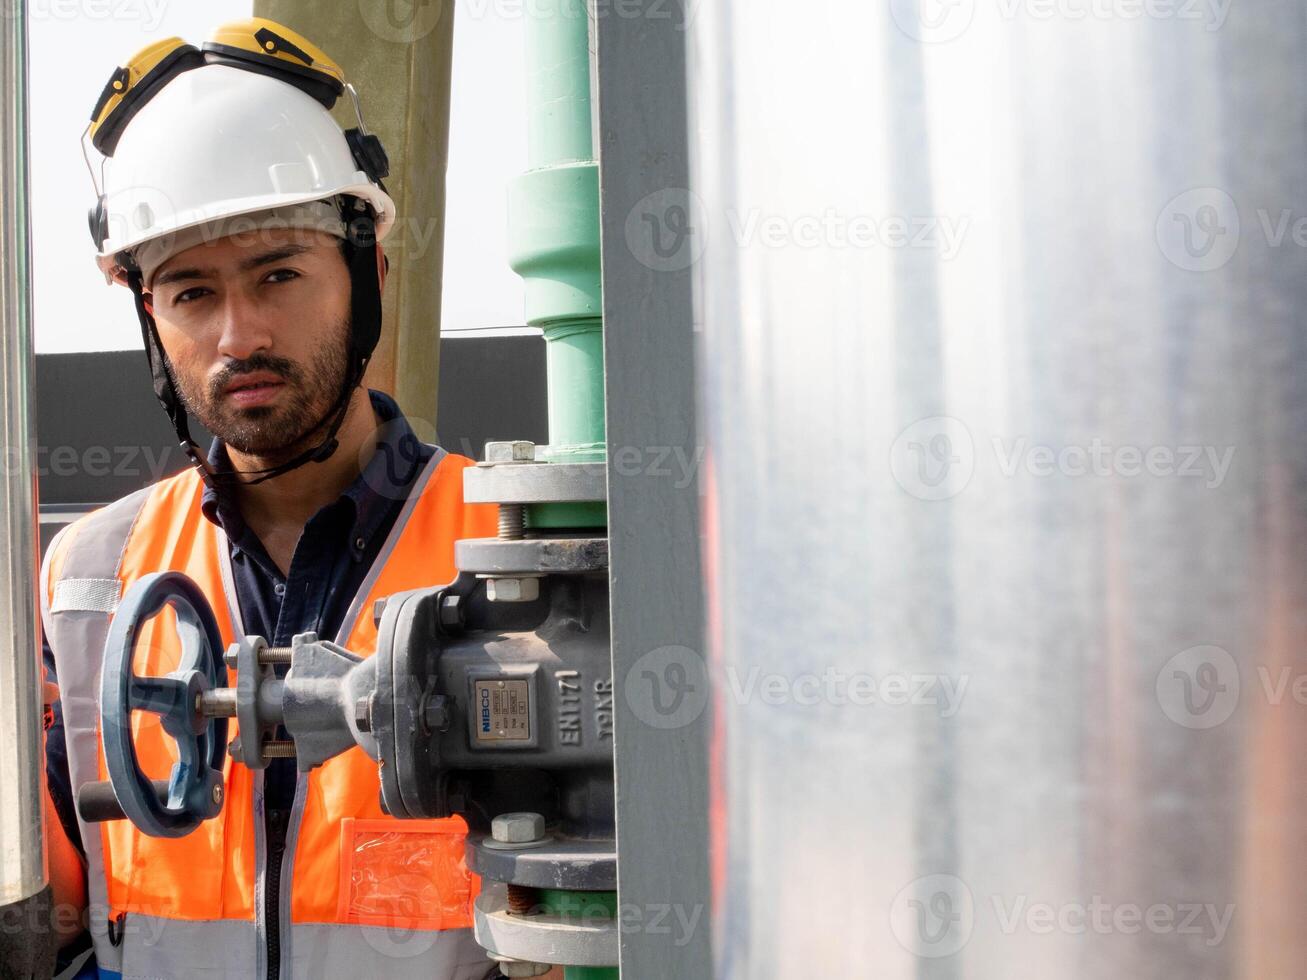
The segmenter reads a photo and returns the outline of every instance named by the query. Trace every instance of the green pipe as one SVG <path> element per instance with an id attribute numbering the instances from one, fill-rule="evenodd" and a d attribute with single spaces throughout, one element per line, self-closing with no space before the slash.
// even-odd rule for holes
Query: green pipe
<path id="1" fill-rule="evenodd" d="M 527 26 L 528 130 L 528 168 L 533 170 L 561 163 L 593 161 L 590 55 L 588 5 L 584 0 L 536 0 L 527 9 L 530 19 Z"/>
<path id="2" fill-rule="evenodd" d="M 538 0 L 527 6 L 528 170 L 509 185 L 509 264 L 526 282 L 526 323 L 540 328 L 546 342 L 550 448 L 538 457 L 553 462 L 589 462 L 605 460 L 605 444 L 600 247 L 599 177 L 593 139 L 589 16 L 585 0 Z M 602 526 L 606 523 L 603 505 L 539 505 L 528 508 L 528 523 L 532 528 Z"/>
<path id="3" fill-rule="evenodd" d="M 540 905 L 546 914 L 593 920 L 597 918 L 617 918 L 617 892 L 591 892 L 543 889 L 540 893 Z M 619 971 L 617 967 L 585 967 L 569 966 L 564 968 L 564 980 L 619 980 Z"/>

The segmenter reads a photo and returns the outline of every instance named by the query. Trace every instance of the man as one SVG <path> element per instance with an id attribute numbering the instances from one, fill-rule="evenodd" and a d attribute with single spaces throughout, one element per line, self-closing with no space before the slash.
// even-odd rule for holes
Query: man
<path id="1" fill-rule="evenodd" d="M 248 633 L 285 647 L 294 634 L 311 630 L 366 656 L 375 644 L 374 599 L 452 580 L 454 540 L 495 535 L 493 509 L 462 503 L 462 469 L 471 462 L 418 441 L 393 400 L 360 384 L 378 336 L 386 261 L 379 244 L 394 222 L 394 205 L 384 188 L 385 152 L 362 126 L 343 134 L 327 110 L 345 89 L 339 68 L 307 40 L 272 22 L 256 19 L 222 27 L 201 50 L 173 39 L 151 46 L 114 74 L 97 106 L 89 135 L 106 158 L 100 200 L 91 220 L 102 270 L 133 293 L 157 394 L 196 466 L 87 516 L 57 536 L 43 562 L 41 599 L 48 671 L 59 695 L 47 740 L 51 874 L 58 904 L 84 911 L 85 932 L 61 915 L 74 949 L 91 942 L 99 977 L 296 977 L 481 978 L 498 974 L 468 929 L 472 882 L 462 862 L 461 821 L 396 821 L 380 812 L 375 764 L 356 748 L 303 775 L 290 759 L 273 759 L 263 771 L 227 762 L 222 812 L 182 838 L 149 837 L 126 821 L 87 825 L 74 812 L 77 786 L 105 776 L 98 732 L 99 671 L 109 620 L 125 589 L 148 573 L 176 569 L 195 579 L 215 609 L 224 643 Z M 179 640 L 161 615 L 137 645 L 136 674 L 164 674 L 176 664 Z M 173 760 L 167 735 L 146 719 L 136 723 L 135 746 L 144 772 L 165 778 Z M 188 410 L 217 436 L 205 459 L 189 440 Z"/>

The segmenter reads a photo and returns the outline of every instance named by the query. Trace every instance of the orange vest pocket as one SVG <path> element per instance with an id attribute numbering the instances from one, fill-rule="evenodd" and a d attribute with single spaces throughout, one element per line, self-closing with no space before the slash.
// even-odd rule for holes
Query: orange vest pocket
<path id="1" fill-rule="evenodd" d="M 346 818 L 340 820 L 340 879 L 337 922 L 421 930 L 439 930 L 471 927 L 471 904 L 479 889 L 478 879 L 467 870 L 464 853 L 466 831 L 464 822 L 458 818 L 406 820 Z"/>

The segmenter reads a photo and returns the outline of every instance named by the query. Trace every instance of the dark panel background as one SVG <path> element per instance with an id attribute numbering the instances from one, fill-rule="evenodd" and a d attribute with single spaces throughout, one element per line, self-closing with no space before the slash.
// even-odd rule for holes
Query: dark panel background
<path id="1" fill-rule="evenodd" d="M 62 524 L 63 513 L 77 513 L 107 503 L 183 468 L 188 463 L 153 393 L 144 354 L 139 351 L 38 355 L 36 368 L 37 390 L 38 465 L 43 548 Z M 528 439 L 543 443 L 547 438 L 544 342 L 539 336 L 446 338 L 442 342 L 436 441 L 450 451 L 480 459 L 485 441 L 496 439 Z M 196 426 L 195 440 L 207 448 L 209 435 Z M 429 439 L 434 435 L 418 424 L 419 435 Z"/>

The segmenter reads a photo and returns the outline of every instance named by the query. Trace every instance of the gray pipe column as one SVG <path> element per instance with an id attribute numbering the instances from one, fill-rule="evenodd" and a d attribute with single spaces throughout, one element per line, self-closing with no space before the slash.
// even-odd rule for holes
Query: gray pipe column
<path id="1" fill-rule="evenodd" d="M 718 724 L 713 759 L 717 976 L 733 978 L 872 977 L 882 980 L 1261 980 L 1302 976 L 1307 962 L 1307 492 L 1307 18 L 1300 3 L 1101 0 L 812 0 L 725 0 L 700 4 L 691 28 L 691 203 L 679 226 L 703 256 L 695 265 L 703 415 L 709 446 L 704 523 L 710 646 Z"/>
<path id="2" fill-rule="evenodd" d="M 37 625 L 39 613 L 36 573 L 39 564 L 32 394 L 34 363 L 32 336 L 28 170 L 26 3 L 16 0 L 0 21 L 0 242 L 0 449 L 0 660 L 0 977 L 39 976 L 47 966 L 51 939 L 42 823 L 43 763 L 41 680 Z"/>

